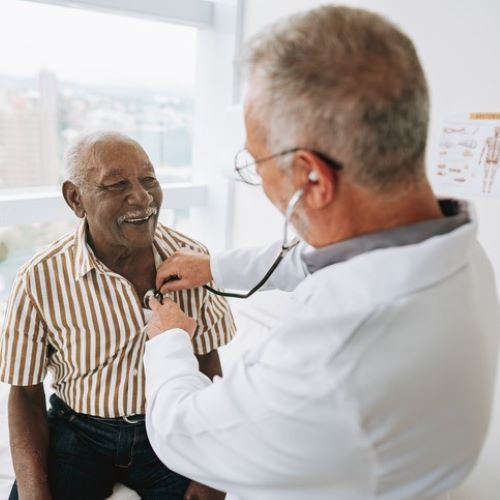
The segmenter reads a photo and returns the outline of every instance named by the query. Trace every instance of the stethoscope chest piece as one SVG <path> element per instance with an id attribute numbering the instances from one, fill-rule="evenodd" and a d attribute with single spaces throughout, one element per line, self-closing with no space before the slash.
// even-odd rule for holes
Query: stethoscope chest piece
<path id="1" fill-rule="evenodd" d="M 153 296 L 158 302 L 159 300 L 160 304 L 163 303 L 163 295 L 159 290 L 149 289 L 144 295 L 143 300 L 143 304 L 146 309 L 151 309 L 149 303 L 150 300 Z"/>

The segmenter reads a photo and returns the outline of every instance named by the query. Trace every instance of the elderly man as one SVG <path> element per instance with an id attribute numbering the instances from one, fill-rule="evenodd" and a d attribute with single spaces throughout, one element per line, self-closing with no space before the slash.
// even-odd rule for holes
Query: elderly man
<path id="1" fill-rule="evenodd" d="M 76 233 L 65 236 L 38 254 L 19 271 L 12 290 L 0 343 L 0 380 L 12 385 L 9 400 L 10 438 L 16 481 L 10 498 L 35 499 L 105 499 L 118 481 L 135 490 L 144 499 L 220 499 L 224 494 L 195 483 L 165 467 L 155 455 L 147 439 L 144 420 L 145 394 L 142 359 L 146 337 L 144 329 L 150 311 L 143 309 L 143 297 L 155 284 L 156 266 L 177 250 L 184 247 L 207 252 L 199 243 L 158 223 L 162 191 L 149 158 L 139 144 L 125 136 L 114 133 L 97 133 L 82 137 L 69 148 L 66 157 L 68 178 L 63 185 L 63 195 L 68 205 L 82 221 Z M 229 341 L 234 334 L 234 323 L 226 301 L 201 289 L 173 294 L 173 300 L 191 316 L 196 317 L 196 332 L 193 337 L 193 347 L 200 370 L 209 378 L 222 373 L 216 347 Z M 43 381 L 48 369 L 53 374 L 55 394 L 51 396 L 51 407 L 46 414 Z"/>
<path id="2" fill-rule="evenodd" d="M 424 75 L 412 42 L 386 19 L 362 10 L 327 6 L 282 21 L 252 41 L 247 58 L 249 84 L 245 107 L 247 152 L 237 158 L 237 171 L 252 184 L 261 181 L 265 194 L 294 224 L 305 243 L 294 245 L 265 286 L 292 291 L 292 305 L 272 332 L 215 384 L 197 371 L 190 340 L 196 324 L 172 302 L 154 303 L 145 355 L 148 435 L 159 457 L 174 470 L 248 500 L 370 500 L 429 500 L 457 486 L 473 467 L 488 428 L 495 375 L 500 315 L 492 268 L 476 239 L 477 227 L 465 202 L 436 200 L 425 175 L 424 160 L 428 118 L 428 93 Z M 250 290 L 267 272 L 280 250 L 281 241 L 265 250 L 238 250 L 211 257 L 180 250 L 158 270 L 157 287 L 168 277 L 177 276 L 162 287 L 171 291 L 196 286 L 213 279 L 220 288 Z M 207 464 L 205 455 L 219 458 Z"/>

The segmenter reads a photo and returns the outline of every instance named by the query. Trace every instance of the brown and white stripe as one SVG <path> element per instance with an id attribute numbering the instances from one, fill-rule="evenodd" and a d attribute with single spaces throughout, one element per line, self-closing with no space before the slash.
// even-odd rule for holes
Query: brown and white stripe
<path id="1" fill-rule="evenodd" d="M 103 417 L 113 417 L 145 413 L 144 374 L 142 360 L 146 338 L 145 333 L 146 318 L 140 298 L 129 281 L 105 267 L 95 256 L 86 241 L 86 227 L 84 221 L 75 233 L 65 236 L 37 255 L 18 272 L 10 296 L 0 341 L 0 381 L 14 385 L 34 385 L 43 381 L 48 369 L 53 373 L 54 387 L 58 396 L 77 412 Z M 199 288 L 174 294 L 173 298 L 187 314 L 195 318 L 198 324 L 193 341 L 194 353 L 205 354 L 230 341 L 235 332 L 235 326 L 227 301 Z M 188 247 L 206 252 L 205 248 L 195 241 L 158 223 L 154 244 L 155 260 L 160 263 L 179 248 Z"/>

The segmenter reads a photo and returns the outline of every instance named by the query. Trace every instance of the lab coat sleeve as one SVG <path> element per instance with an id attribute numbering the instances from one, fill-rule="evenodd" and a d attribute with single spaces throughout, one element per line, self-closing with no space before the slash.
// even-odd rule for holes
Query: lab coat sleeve
<path id="1" fill-rule="evenodd" d="M 304 484 L 309 480 L 316 481 L 315 472 L 319 465 L 312 460 L 313 470 L 304 470 L 302 450 L 321 439 L 321 435 L 311 438 L 311 432 L 318 432 L 321 426 L 311 425 L 302 418 L 294 417 L 304 408 L 308 407 L 307 397 L 294 397 L 288 394 L 282 369 L 253 358 L 240 360 L 226 376 L 211 383 L 198 369 L 187 333 L 180 330 L 170 330 L 147 342 L 144 361 L 146 373 L 146 423 L 148 436 L 156 454 L 167 467 L 185 476 L 218 489 L 252 499 L 251 490 L 257 485 L 268 487 L 300 481 Z M 297 381 L 293 380 L 289 387 L 293 391 L 301 384 L 307 389 L 298 372 Z M 342 428 L 338 436 L 339 443 L 347 433 Z M 329 421 L 333 418 L 329 412 Z"/>
<path id="2" fill-rule="evenodd" d="M 271 266 L 281 251 L 281 241 L 278 241 L 269 246 L 261 248 L 247 248 L 232 250 L 212 255 L 210 260 L 211 272 L 217 287 L 222 289 L 243 290 L 247 291 L 254 287 L 263 277 Z M 261 290 L 277 289 L 285 291 L 291 291 L 309 274 L 302 259 L 302 253 L 308 244 L 301 242 L 289 251 Z"/>

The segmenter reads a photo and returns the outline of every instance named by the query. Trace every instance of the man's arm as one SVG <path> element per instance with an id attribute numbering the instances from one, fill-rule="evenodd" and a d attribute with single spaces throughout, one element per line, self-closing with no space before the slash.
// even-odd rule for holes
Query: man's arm
<path id="1" fill-rule="evenodd" d="M 9 426 L 11 453 L 16 477 L 18 492 L 20 500 L 51 500 L 48 479 L 48 465 L 47 460 L 49 440 L 49 432 L 46 412 L 45 397 L 43 384 L 28 386 L 12 386 L 9 394 L 8 409 Z"/>
<path id="2" fill-rule="evenodd" d="M 0 336 L 0 381 L 11 385 L 8 404 L 8 414 L 11 451 L 18 487 L 18 491 L 20 499 L 51 499 L 47 477 L 47 455 L 49 436 L 45 404 L 45 396 L 42 383 L 46 375 L 47 349 L 46 326 L 39 309 L 30 291 L 28 271 L 17 275 L 10 294 L 4 323 Z"/>
<path id="3" fill-rule="evenodd" d="M 193 288 L 201 286 L 214 280 L 217 287 L 229 289 L 244 290 L 249 290 L 259 282 L 271 266 L 281 251 L 281 240 L 264 248 L 251 248 L 231 250 L 210 256 L 206 254 L 187 249 L 180 249 L 157 269 L 156 286 L 164 292 Z M 300 243 L 291 249 L 276 269 L 262 289 L 278 289 L 286 291 L 292 290 L 306 277 L 308 273 L 302 260 L 302 253 L 306 247 L 306 243 Z"/>
<path id="4" fill-rule="evenodd" d="M 261 248 L 244 248 L 225 251 L 211 256 L 210 263 L 211 273 L 216 285 L 223 288 L 246 291 L 252 289 L 263 277 L 274 263 L 281 251 L 282 241 L 277 241 L 272 244 Z M 304 280 L 308 273 L 301 256 L 307 244 L 301 242 L 290 249 L 278 266 L 261 289 L 266 290 L 275 289 L 285 291 L 293 291 L 299 283 Z"/>

